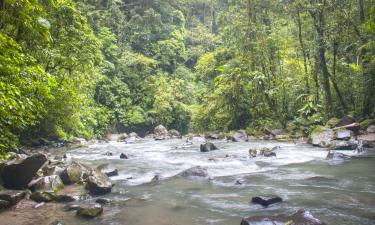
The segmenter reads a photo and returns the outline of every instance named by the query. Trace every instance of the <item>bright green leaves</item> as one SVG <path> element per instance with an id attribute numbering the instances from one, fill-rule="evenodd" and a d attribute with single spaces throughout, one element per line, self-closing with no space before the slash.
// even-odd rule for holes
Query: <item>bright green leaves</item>
<path id="1" fill-rule="evenodd" d="M 0 153 L 9 148 L 15 147 L 15 145 L 18 141 L 16 136 L 27 127 L 37 124 L 39 119 L 45 114 L 44 104 L 53 99 L 50 88 L 56 85 L 54 78 L 48 75 L 44 72 L 42 67 L 34 64 L 35 60 L 30 56 L 24 53 L 19 45 L 10 37 L 0 33 L 0 72 L 2 75 L 0 78 L 0 140 Z"/>

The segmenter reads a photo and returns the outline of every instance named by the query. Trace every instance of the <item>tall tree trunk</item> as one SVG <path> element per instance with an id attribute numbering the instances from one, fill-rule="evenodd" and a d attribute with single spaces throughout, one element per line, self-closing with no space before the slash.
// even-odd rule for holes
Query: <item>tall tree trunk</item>
<path id="1" fill-rule="evenodd" d="M 338 86 L 336 80 L 336 71 L 337 51 L 338 45 L 337 41 L 334 40 L 333 43 L 333 57 L 334 55 L 333 61 L 332 76 L 330 76 L 332 83 L 338 97 L 343 109 L 345 115 L 347 113 L 348 109 L 344 99 Z"/>
<path id="2" fill-rule="evenodd" d="M 304 69 L 305 77 L 306 93 L 309 94 L 310 94 L 310 89 L 308 72 L 307 61 L 307 54 L 303 40 L 302 31 L 302 24 L 300 16 L 300 12 L 298 8 L 297 11 L 297 17 L 296 19 L 298 27 L 298 32 L 299 42 L 303 57 L 304 63 Z"/>
<path id="3" fill-rule="evenodd" d="M 325 94 L 325 105 L 326 113 L 328 117 L 331 117 L 332 113 L 332 99 L 330 86 L 329 79 L 329 73 L 326 61 L 325 53 L 326 49 L 325 47 L 324 26 L 324 12 L 325 0 L 322 1 L 318 3 L 322 3 L 322 5 L 320 5 L 316 4 L 317 7 L 323 7 L 320 9 L 315 10 L 317 11 L 310 11 L 310 13 L 314 21 L 314 25 L 316 29 L 317 35 L 317 39 L 316 41 L 318 49 L 318 52 L 317 52 L 321 70 L 322 70 L 322 78 L 323 86 Z"/>

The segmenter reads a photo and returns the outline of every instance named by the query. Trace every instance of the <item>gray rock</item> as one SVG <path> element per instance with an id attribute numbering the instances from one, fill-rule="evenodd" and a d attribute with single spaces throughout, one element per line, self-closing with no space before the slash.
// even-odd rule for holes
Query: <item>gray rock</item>
<path id="1" fill-rule="evenodd" d="M 44 177 L 37 178 L 37 179 L 30 182 L 29 185 L 30 189 L 36 191 L 50 191 L 54 192 L 64 188 L 64 185 L 62 181 L 58 175 L 53 175 Z"/>
<path id="2" fill-rule="evenodd" d="M 295 213 L 291 215 L 287 215 L 267 216 L 254 216 L 246 218 L 243 218 L 240 225 L 244 225 L 263 224 L 283 224 L 304 225 L 324 225 L 326 224 L 320 221 L 320 220 L 313 217 L 309 212 L 302 209 L 300 210 L 299 210 Z"/>
<path id="3" fill-rule="evenodd" d="M 319 133 L 315 133 L 311 134 L 311 142 L 314 146 L 323 147 L 328 147 L 331 145 L 334 138 L 334 134 L 333 130 L 327 128 L 325 129 L 324 129 L 320 132 Z"/>
<path id="4" fill-rule="evenodd" d="M 208 152 L 213 150 L 217 150 L 218 149 L 214 144 L 210 142 L 206 142 L 206 143 L 200 145 L 200 151 L 203 152 Z"/>
<path id="5" fill-rule="evenodd" d="M 91 175 L 89 176 L 87 180 L 86 187 L 92 195 L 100 195 L 110 193 L 113 185 L 110 181 L 108 177 L 108 176 L 97 170 L 93 170 Z"/>
<path id="6" fill-rule="evenodd" d="M 187 177 L 208 177 L 207 169 L 204 168 L 200 166 L 196 166 L 194 167 L 193 167 L 184 171 L 183 171 L 176 176 Z"/>
<path id="7" fill-rule="evenodd" d="M 81 217 L 92 218 L 96 217 L 102 214 L 103 212 L 103 208 L 100 204 L 96 204 L 94 205 L 90 205 L 80 206 L 78 210 L 77 211 L 77 215 Z"/>
<path id="8" fill-rule="evenodd" d="M 354 135 L 353 131 L 345 129 L 341 130 L 337 130 L 336 133 L 336 139 L 341 140 L 348 140 L 354 136 Z"/>
<path id="9" fill-rule="evenodd" d="M 48 163 L 47 157 L 43 154 L 35 154 L 25 158 L 8 161 L 0 165 L 0 172 L 4 187 L 10 189 L 20 189 L 27 188 L 29 183 L 33 178 L 36 174 L 39 169 L 40 169 Z"/>
<path id="10" fill-rule="evenodd" d="M 158 125 L 158 126 L 154 128 L 154 139 L 157 140 L 163 140 L 168 139 L 168 130 L 162 125 Z"/>
<path id="11" fill-rule="evenodd" d="M 231 136 L 231 140 L 234 142 L 247 142 L 249 140 L 248 137 L 248 136 L 244 130 L 239 130 L 237 131 Z"/>

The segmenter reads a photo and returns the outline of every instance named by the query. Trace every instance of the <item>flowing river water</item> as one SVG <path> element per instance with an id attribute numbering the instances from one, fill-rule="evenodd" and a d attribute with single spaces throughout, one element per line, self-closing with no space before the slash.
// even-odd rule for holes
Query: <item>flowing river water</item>
<path id="1" fill-rule="evenodd" d="M 48 218 L 60 219 L 72 225 L 79 224 L 138 225 L 239 225 L 244 216 L 290 214 L 302 208 L 309 211 L 315 217 L 330 225 L 361 224 L 375 224 L 375 153 L 365 153 L 347 160 L 326 160 L 327 150 L 304 144 L 296 144 L 287 142 L 257 141 L 230 143 L 223 141 L 214 141 L 220 150 L 203 153 L 199 151 L 199 142 L 187 145 L 184 138 L 161 141 L 155 141 L 151 139 L 144 139 L 136 143 L 130 144 L 114 142 L 94 144 L 88 146 L 70 150 L 68 154 L 72 159 L 94 167 L 104 163 L 119 170 L 119 176 L 111 177 L 115 184 L 112 192 L 104 197 L 123 204 L 113 204 L 105 209 L 104 214 L 98 218 L 87 220 L 77 218 L 73 212 L 59 214 L 61 209 L 52 210 Z M 193 179 L 174 177 L 179 172 L 197 165 L 207 168 L 210 179 Z M 279 195 L 284 201 L 266 208 L 249 203 L 251 198 L 258 195 Z M 281 146 L 276 152 L 277 156 L 268 158 L 263 157 L 249 158 L 248 148 Z M 156 174 L 163 180 L 155 183 L 148 183 Z M 130 159 L 124 160 L 119 158 L 120 153 L 126 153 Z M 104 155 L 108 151 L 112 152 L 113 156 Z M 352 154 L 351 150 L 345 153 Z"/>

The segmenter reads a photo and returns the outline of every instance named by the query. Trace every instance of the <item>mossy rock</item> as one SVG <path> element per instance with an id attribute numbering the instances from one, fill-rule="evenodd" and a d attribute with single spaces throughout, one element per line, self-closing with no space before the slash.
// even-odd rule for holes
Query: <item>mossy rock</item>
<path id="1" fill-rule="evenodd" d="M 326 124 L 326 126 L 332 128 L 336 126 L 340 121 L 340 119 L 336 118 L 332 118 L 328 120 Z"/>
<path id="2" fill-rule="evenodd" d="M 102 214 L 103 212 L 103 207 L 99 204 L 94 204 L 96 205 L 82 206 L 77 210 L 77 215 L 82 217 L 89 218 L 93 218 L 98 216 Z"/>
<path id="3" fill-rule="evenodd" d="M 375 119 L 367 119 L 361 122 L 360 123 L 360 128 L 364 130 L 365 130 L 371 125 L 375 125 Z"/>

